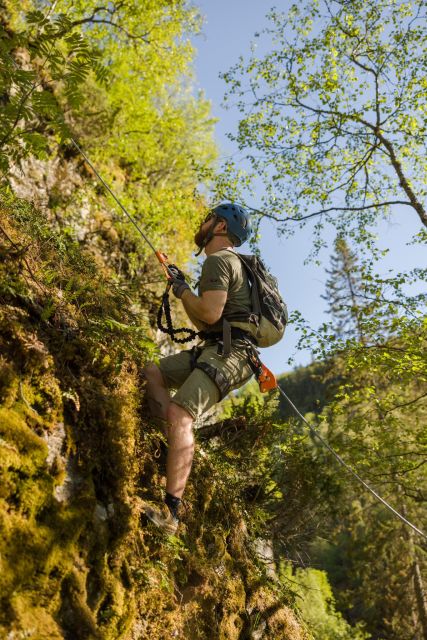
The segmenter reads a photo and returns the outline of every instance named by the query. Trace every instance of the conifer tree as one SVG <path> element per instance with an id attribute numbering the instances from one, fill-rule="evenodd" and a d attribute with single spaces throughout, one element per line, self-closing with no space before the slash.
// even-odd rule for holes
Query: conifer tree
<path id="1" fill-rule="evenodd" d="M 337 337 L 343 339 L 355 337 L 360 342 L 364 343 L 365 339 L 362 319 L 364 303 L 363 298 L 363 288 L 357 256 L 351 249 L 346 241 L 342 236 L 338 235 L 334 242 L 335 253 L 331 258 L 331 267 L 325 271 L 329 275 L 326 285 L 326 293 L 321 297 L 328 302 L 328 311 L 331 318 L 332 327 Z"/>

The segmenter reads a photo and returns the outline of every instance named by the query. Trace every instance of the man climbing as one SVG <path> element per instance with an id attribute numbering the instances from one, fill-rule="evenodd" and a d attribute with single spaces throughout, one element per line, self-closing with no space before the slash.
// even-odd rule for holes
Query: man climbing
<path id="1" fill-rule="evenodd" d="M 178 510 L 191 468 L 194 450 L 193 422 L 231 391 L 243 385 L 253 374 L 248 357 L 248 343 L 254 342 L 254 332 L 246 320 L 251 314 L 251 294 L 249 280 L 242 262 L 233 249 L 247 240 L 252 230 L 248 214 L 241 206 L 231 203 L 225 203 L 214 208 L 201 224 L 194 239 L 200 251 L 204 250 L 207 257 L 203 264 L 197 296 L 192 292 L 183 274 L 177 267 L 171 266 L 174 277 L 172 287 L 174 295 L 181 300 L 187 315 L 196 327 L 204 332 L 205 339 L 200 346 L 161 359 L 158 366 L 152 363 L 145 368 L 148 404 L 153 417 L 158 418 L 167 437 L 168 447 L 166 466 L 166 493 L 165 504 L 156 506 L 144 503 L 144 511 L 148 518 L 169 534 L 174 534 L 178 526 Z M 171 397 L 169 389 L 177 389 L 176 393 Z"/>

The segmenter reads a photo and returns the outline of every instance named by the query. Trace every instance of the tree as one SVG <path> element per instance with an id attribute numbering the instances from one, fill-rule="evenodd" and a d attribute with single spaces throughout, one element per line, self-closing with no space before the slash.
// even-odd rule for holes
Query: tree
<path id="1" fill-rule="evenodd" d="M 266 192 L 257 217 L 275 219 L 280 230 L 288 233 L 291 223 L 315 219 L 318 229 L 328 222 L 335 224 L 342 233 L 357 233 L 359 239 L 367 239 L 366 227 L 398 206 L 408 208 L 427 228 L 427 215 L 425 203 L 427 161 L 425 151 L 427 105 L 425 100 L 427 53 L 425 23 L 427 6 L 424 0 L 405 2 L 398 0 L 311 0 L 292 6 L 286 15 L 274 9 L 268 14 L 272 25 L 264 31 L 274 47 L 258 58 L 255 44 L 250 61 L 240 60 L 224 77 L 229 86 L 230 98 L 237 98 L 242 117 L 237 135 L 231 135 L 248 161 L 253 173 L 264 178 Z"/>
<path id="2" fill-rule="evenodd" d="M 298 568 L 293 571 L 291 565 L 282 563 L 281 570 L 281 577 L 284 582 L 288 581 L 298 596 L 298 606 L 304 619 L 313 635 L 314 640 L 365 640 L 371 636 L 363 632 L 363 627 L 359 624 L 354 627 L 350 626 L 335 608 L 335 600 L 326 573 L 319 570 L 310 568 L 304 569 Z"/>
<path id="3" fill-rule="evenodd" d="M 305 484 L 322 509 L 312 514 L 315 528 L 310 532 L 305 522 L 305 531 L 315 544 L 307 544 L 298 530 L 300 544 L 298 561 L 301 557 L 312 566 L 327 570 L 337 601 L 337 607 L 353 625 L 363 621 L 374 638 L 393 640 L 408 638 L 423 640 L 425 610 L 422 577 L 426 564 L 426 541 L 405 526 L 369 494 L 315 442 L 307 438 L 288 460 L 282 460 L 279 485 L 285 498 L 281 510 L 285 512 L 285 520 L 295 522 L 295 501 L 300 504 L 304 502 Z M 381 359 L 368 345 L 354 344 L 324 363 L 324 370 L 316 369 L 321 381 L 326 384 L 329 397 L 307 418 L 344 459 L 353 468 L 392 505 L 417 526 L 426 532 L 425 505 L 427 493 L 425 424 L 427 403 L 425 374 L 414 375 L 414 369 L 405 376 L 406 362 L 411 370 L 411 358 L 417 359 L 410 345 L 395 340 L 384 345 L 387 356 Z M 289 374 L 283 381 L 286 390 L 292 398 L 303 395 L 312 376 L 314 364 L 304 370 Z M 315 473 L 315 483 L 310 487 L 310 474 Z M 338 387 L 335 399 L 331 390 Z M 289 548 L 283 556 L 289 559 Z M 284 541 L 289 545 L 289 534 Z"/>
<path id="4" fill-rule="evenodd" d="M 49 151 L 48 132 L 65 140 L 71 134 L 66 122 L 64 109 L 54 88 L 60 86 L 68 108 L 75 108 L 84 101 L 79 89 L 92 71 L 101 83 L 106 77 L 106 68 L 99 62 L 100 52 L 89 43 L 89 39 L 75 28 L 73 21 L 63 13 L 52 14 L 52 9 L 41 11 L 37 3 L 26 7 L 28 11 L 23 19 L 21 8 L 9 2 L 0 5 L 3 12 L 0 22 L 0 64 L 1 68 L 0 83 L 0 168 L 3 180 L 7 175 L 11 164 L 20 164 L 22 159 L 32 154 L 45 159 Z"/>
<path id="5" fill-rule="evenodd" d="M 369 282 L 366 273 L 355 268 L 354 275 L 365 283 L 359 294 L 363 305 L 359 317 L 363 340 L 350 336 L 345 340 L 335 333 L 334 323 L 324 325 L 317 336 L 325 353 L 332 346 L 333 356 L 329 351 L 328 362 L 340 383 L 334 398 L 323 410 L 320 420 L 327 439 L 349 464 L 392 505 L 425 532 L 426 473 L 425 418 L 426 407 L 425 324 L 421 317 L 411 316 L 408 310 L 402 315 L 400 306 L 388 300 L 384 290 L 385 281 L 371 273 Z M 421 575 L 425 560 L 425 542 L 415 533 L 416 545 L 410 530 L 383 508 L 356 483 L 345 475 L 340 479 L 343 498 L 338 506 L 333 500 L 333 508 L 342 512 L 331 518 L 333 534 L 331 538 L 337 549 L 333 572 L 340 566 L 341 572 L 332 583 L 337 590 L 340 608 L 352 621 L 365 620 L 374 636 L 395 640 L 405 637 L 423 638 L 425 611 Z M 351 321 L 352 307 L 342 319 Z M 331 305 L 332 320 L 337 309 Z"/>
<path id="6" fill-rule="evenodd" d="M 343 237 L 337 236 L 335 243 L 335 253 L 331 259 L 331 268 L 326 271 L 329 277 L 326 283 L 326 293 L 322 296 L 328 303 L 329 311 L 332 321 L 332 328 L 336 336 L 341 339 L 348 337 L 356 337 L 360 342 L 364 342 L 364 332 L 362 324 L 363 288 L 358 267 L 356 254 L 352 251 Z"/>

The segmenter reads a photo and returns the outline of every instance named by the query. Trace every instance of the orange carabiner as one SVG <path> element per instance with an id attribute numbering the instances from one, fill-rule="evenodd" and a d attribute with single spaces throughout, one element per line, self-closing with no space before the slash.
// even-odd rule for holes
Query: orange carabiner
<path id="1" fill-rule="evenodd" d="M 161 265 L 163 269 L 168 280 L 170 280 L 171 279 L 171 275 L 167 267 L 168 257 L 167 255 L 159 251 L 155 251 L 155 254 Z"/>

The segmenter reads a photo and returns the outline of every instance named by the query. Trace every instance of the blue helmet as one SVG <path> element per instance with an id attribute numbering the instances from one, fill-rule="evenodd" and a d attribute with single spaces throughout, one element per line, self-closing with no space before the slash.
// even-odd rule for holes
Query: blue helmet
<path id="1" fill-rule="evenodd" d="M 231 234 L 235 246 L 239 246 L 247 240 L 251 234 L 252 228 L 248 212 L 240 205 L 228 202 L 217 206 L 211 210 L 211 214 L 215 215 L 218 218 L 224 219 L 227 223 L 227 232 Z"/>

